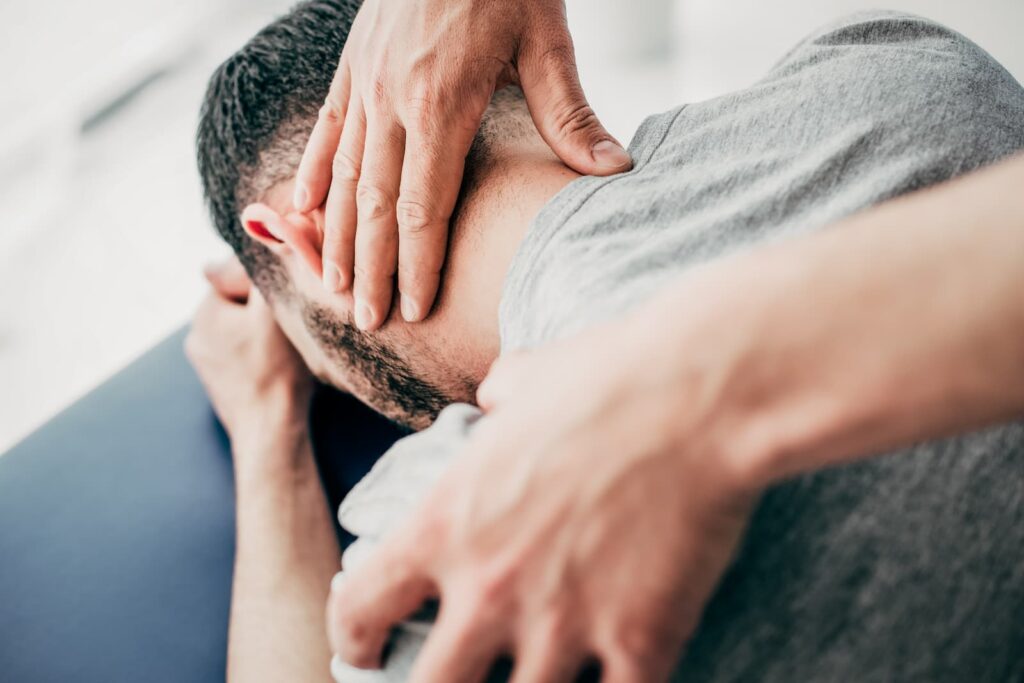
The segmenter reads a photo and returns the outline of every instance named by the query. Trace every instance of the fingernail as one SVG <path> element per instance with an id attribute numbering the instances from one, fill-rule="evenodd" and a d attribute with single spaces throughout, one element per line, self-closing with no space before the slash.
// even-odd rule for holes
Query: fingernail
<path id="1" fill-rule="evenodd" d="M 308 194 L 305 187 L 301 184 L 297 184 L 294 189 L 293 202 L 297 210 L 304 211 L 308 200 Z"/>
<path id="2" fill-rule="evenodd" d="M 592 155 L 595 162 L 603 167 L 611 169 L 620 169 L 631 165 L 632 161 L 628 153 L 620 146 L 616 143 L 610 140 L 604 140 L 594 145 L 592 149 Z"/>
<path id="3" fill-rule="evenodd" d="M 372 308 L 364 301 L 358 301 L 356 305 L 355 316 L 355 321 L 358 328 L 365 331 L 372 326 L 374 319 L 374 314 Z"/>
<path id="4" fill-rule="evenodd" d="M 402 295 L 400 301 L 401 312 L 404 320 L 408 322 L 417 322 L 420 318 L 417 304 L 408 295 Z"/>
<path id="5" fill-rule="evenodd" d="M 336 264 L 329 262 L 325 262 L 323 273 L 323 283 L 326 289 L 330 292 L 335 293 L 341 290 L 342 286 L 342 280 L 340 270 Z"/>
<path id="6" fill-rule="evenodd" d="M 344 581 L 345 575 L 343 571 L 340 571 L 333 576 L 331 583 L 331 591 L 338 591 Z"/>

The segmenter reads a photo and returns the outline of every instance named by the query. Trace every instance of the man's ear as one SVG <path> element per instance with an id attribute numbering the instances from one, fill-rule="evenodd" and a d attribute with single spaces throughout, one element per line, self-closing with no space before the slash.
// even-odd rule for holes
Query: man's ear
<path id="1" fill-rule="evenodd" d="M 279 256 L 286 256 L 290 252 L 296 254 L 318 279 L 322 276 L 322 236 L 318 227 L 310 216 L 296 212 L 282 215 L 266 204 L 259 202 L 254 202 L 245 207 L 241 216 L 241 223 L 250 237 L 259 242 Z"/>

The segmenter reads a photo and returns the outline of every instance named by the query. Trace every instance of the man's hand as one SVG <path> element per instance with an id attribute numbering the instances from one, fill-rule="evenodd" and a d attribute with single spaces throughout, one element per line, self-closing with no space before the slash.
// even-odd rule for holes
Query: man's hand
<path id="1" fill-rule="evenodd" d="M 446 252 L 448 224 L 460 187 L 465 158 L 495 89 L 509 83 L 520 83 L 539 132 L 565 163 L 583 174 L 606 175 L 629 169 L 630 157 L 599 123 L 581 91 L 562 0 L 365 0 L 352 26 L 332 84 L 297 173 L 294 204 L 299 211 L 312 210 L 327 200 L 323 263 L 324 285 L 331 292 L 354 287 L 356 324 L 367 331 L 382 325 L 391 307 L 393 279 L 397 269 L 402 315 L 408 322 L 424 319 L 433 305 Z"/>
<path id="2" fill-rule="evenodd" d="M 249 281 L 242 266 L 234 258 L 226 263 L 208 270 L 206 275 L 213 288 L 197 311 L 185 344 L 186 352 L 206 389 L 217 413 L 233 442 L 259 440 L 273 427 L 287 428 L 297 434 L 306 430 L 309 404 L 314 384 L 308 369 L 279 328 L 267 303 Z"/>
<path id="3" fill-rule="evenodd" d="M 229 634 L 227 681 L 261 682 L 327 680 L 328 649 L 323 629 L 323 606 L 331 576 L 338 570 L 339 549 L 312 453 L 307 421 L 313 381 L 302 361 L 278 327 L 265 301 L 252 285 L 238 261 L 234 259 L 206 271 L 212 290 L 197 312 L 185 348 L 207 390 L 216 411 L 231 438 L 236 478 L 236 551 Z"/>
<path id="4" fill-rule="evenodd" d="M 414 611 L 428 597 L 441 596 L 441 613 L 410 678 L 417 683 L 480 682 L 497 656 L 514 654 L 514 683 L 570 682 L 589 660 L 600 661 L 605 682 L 653 683 L 666 678 L 733 553 L 756 497 L 731 468 L 719 442 L 715 406 L 699 384 L 672 384 L 658 366 L 637 372 L 634 353 L 648 351 L 640 333 L 608 327 L 540 351 L 499 361 L 479 392 L 487 412 L 465 453 L 438 485 L 409 525 L 388 541 L 333 592 L 329 605 L 329 632 L 335 652 L 355 667 L 375 667 L 392 624 Z M 688 405 L 680 405 L 679 395 L 688 395 Z"/>

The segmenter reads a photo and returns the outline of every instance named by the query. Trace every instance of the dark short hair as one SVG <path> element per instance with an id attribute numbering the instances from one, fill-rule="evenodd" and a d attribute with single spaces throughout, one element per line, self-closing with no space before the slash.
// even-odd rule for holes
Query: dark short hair
<path id="1" fill-rule="evenodd" d="M 314 0 L 301 3 L 257 33 L 248 43 L 218 67 L 210 79 L 201 111 L 197 135 L 197 160 L 205 197 L 214 225 L 224 240 L 231 246 L 261 290 L 279 290 L 284 276 L 275 257 L 268 250 L 247 236 L 239 220 L 240 209 L 263 194 L 271 186 L 292 176 L 320 107 L 327 94 L 345 41 L 361 0 Z"/>

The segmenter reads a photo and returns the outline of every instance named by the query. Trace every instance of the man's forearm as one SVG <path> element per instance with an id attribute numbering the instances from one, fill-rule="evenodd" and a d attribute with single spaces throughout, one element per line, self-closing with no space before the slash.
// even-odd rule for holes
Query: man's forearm
<path id="1" fill-rule="evenodd" d="M 328 508 L 320 483 L 306 433 L 279 436 L 255 445 L 235 444 L 237 504 L 237 543 L 228 655 L 228 680 L 255 683 L 262 681 L 328 681 L 330 655 L 324 629 L 324 610 L 332 576 L 339 570 L 339 551 Z"/>
<path id="2" fill-rule="evenodd" d="M 819 234 L 758 249 L 697 271 L 642 312 L 668 325 L 664 358 L 708 345 L 688 343 L 696 335 L 711 335 L 721 340 L 715 352 L 726 355 L 708 364 L 722 374 L 711 381 L 721 406 L 733 411 L 731 432 L 738 466 L 760 484 L 879 452 L 1000 422 L 1024 414 L 1024 157 L 1018 157 L 990 169 L 871 209 Z"/>

